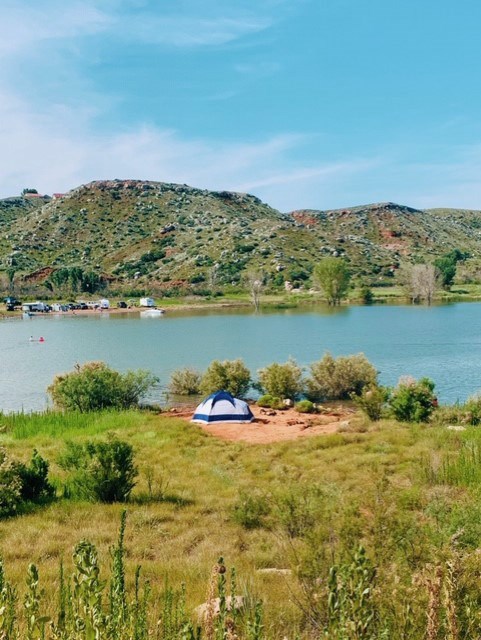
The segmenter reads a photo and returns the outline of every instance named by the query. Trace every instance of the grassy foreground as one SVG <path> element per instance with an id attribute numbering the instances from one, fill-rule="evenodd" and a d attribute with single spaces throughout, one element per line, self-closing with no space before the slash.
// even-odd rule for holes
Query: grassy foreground
<path id="1" fill-rule="evenodd" d="M 369 426 L 359 420 L 355 431 L 263 446 L 224 442 L 206 435 L 196 426 L 160 415 L 135 411 L 87 415 L 0 416 L 0 443 L 14 457 L 27 461 L 34 447 L 51 462 L 50 475 L 60 489 L 64 473 L 55 462 L 68 440 L 79 441 L 113 432 L 134 446 L 140 474 L 128 510 L 125 544 L 128 588 L 132 588 L 137 564 L 151 584 L 153 605 L 160 607 L 166 584 L 177 587 L 185 582 L 187 613 L 206 600 L 209 578 L 219 555 L 238 572 L 238 591 L 264 600 L 264 637 L 395 638 L 479 637 L 481 626 L 480 554 L 481 538 L 481 430 L 473 427 L 460 432 L 434 426 L 405 425 L 386 421 Z M 18 589 L 21 603 L 29 562 L 36 563 L 45 592 L 41 612 L 54 617 L 59 595 L 59 561 L 63 560 L 66 574 L 71 573 L 72 547 L 83 537 L 95 544 L 99 553 L 102 579 L 109 578 L 110 548 L 116 544 L 122 505 L 105 506 L 59 498 L 56 502 L 0 523 L 0 547 L 7 577 Z"/>

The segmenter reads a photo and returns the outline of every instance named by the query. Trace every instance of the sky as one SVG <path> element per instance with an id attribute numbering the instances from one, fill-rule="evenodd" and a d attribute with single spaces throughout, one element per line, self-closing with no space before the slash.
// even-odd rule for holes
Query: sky
<path id="1" fill-rule="evenodd" d="M 481 1 L 473 0 L 195 0 L 1 0 L 0 11 L 0 197 L 18 195 L 25 186 L 43 193 L 63 192 L 95 179 L 129 178 L 184 183 L 201 188 L 250 192 L 281 211 L 304 208 L 325 209 L 388 201 L 420 208 L 439 207 L 481 208 Z"/>

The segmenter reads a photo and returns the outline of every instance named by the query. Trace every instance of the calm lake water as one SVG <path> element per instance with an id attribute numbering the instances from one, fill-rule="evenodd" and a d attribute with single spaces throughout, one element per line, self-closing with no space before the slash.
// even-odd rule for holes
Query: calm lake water
<path id="1" fill-rule="evenodd" d="M 70 371 L 75 364 L 93 360 L 102 360 L 118 370 L 145 368 L 160 376 L 161 384 L 153 400 L 162 401 L 162 390 L 174 369 L 189 365 L 203 370 L 213 359 L 242 358 L 253 373 L 259 368 L 275 361 L 282 362 L 293 356 L 302 366 L 320 358 L 327 350 L 336 355 L 364 352 L 377 368 L 382 384 L 395 384 L 401 375 L 426 376 L 433 378 L 441 402 L 462 401 L 481 389 L 481 303 L 460 303 L 434 307 L 400 306 L 349 307 L 338 309 L 289 310 L 257 314 L 249 311 L 215 310 L 185 314 L 168 312 L 161 318 L 142 319 L 136 314 L 99 314 L 95 316 L 54 316 L 0 320 L 0 411 L 41 410 L 49 405 L 45 391 L 56 373 Z M 29 336 L 46 338 L 44 343 L 30 342 Z"/>

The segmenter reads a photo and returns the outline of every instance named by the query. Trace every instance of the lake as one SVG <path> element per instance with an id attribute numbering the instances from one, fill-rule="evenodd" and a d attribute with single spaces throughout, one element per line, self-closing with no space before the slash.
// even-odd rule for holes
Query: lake
<path id="1" fill-rule="evenodd" d="M 71 370 L 75 364 L 93 360 L 102 360 L 118 370 L 145 368 L 159 376 L 161 382 L 153 400 L 162 401 L 162 391 L 174 369 L 187 366 L 203 369 L 214 359 L 242 358 L 253 373 L 259 368 L 275 361 L 284 362 L 291 356 L 304 366 L 320 358 L 328 350 L 334 355 L 364 353 L 379 371 L 381 383 L 393 385 L 401 375 L 426 376 L 434 379 L 440 402 L 462 401 L 481 389 L 481 303 L 458 303 L 442 306 L 353 306 L 331 309 L 324 307 L 267 312 L 256 314 L 249 310 L 215 309 L 185 313 L 168 311 L 162 318 L 141 318 L 136 314 L 102 314 L 87 316 L 59 316 L 51 314 L 24 319 L 0 319 L 0 412 L 41 410 L 48 406 L 46 389 L 56 374 Z M 45 338 L 43 343 L 29 341 L 30 336 Z"/>

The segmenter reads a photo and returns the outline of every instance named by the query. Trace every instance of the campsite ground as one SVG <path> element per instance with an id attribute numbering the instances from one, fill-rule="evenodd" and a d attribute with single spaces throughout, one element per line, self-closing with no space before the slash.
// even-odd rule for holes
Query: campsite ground
<path id="1" fill-rule="evenodd" d="M 278 410 L 264 409 L 254 405 L 250 406 L 256 420 L 248 424 L 215 423 L 206 425 L 198 425 L 207 433 L 227 441 L 239 441 L 254 444 L 266 444 L 306 437 L 330 434 L 348 430 L 352 422 L 359 418 L 353 409 L 342 405 L 334 408 L 326 408 L 322 414 L 301 414 L 293 409 Z M 195 407 L 173 408 L 167 415 L 190 421 Z"/>

